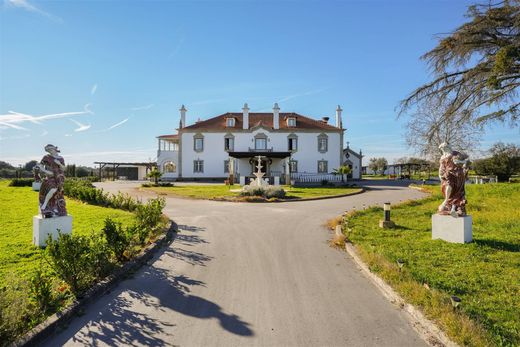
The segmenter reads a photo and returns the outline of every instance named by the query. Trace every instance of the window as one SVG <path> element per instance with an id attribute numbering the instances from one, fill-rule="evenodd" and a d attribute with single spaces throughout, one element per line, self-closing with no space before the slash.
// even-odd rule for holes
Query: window
<path id="1" fill-rule="evenodd" d="M 298 170 L 297 166 L 298 162 L 295 160 L 290 160 L 289 165 L 289 169 L 290 173 L 294 173 L 298 172 Z"/>
<path id="2" fill-rule="evenodd" d="M 224 160 L 224 173 L 229 173 L 229 168 L 230 160 Z"/>
<path id="3" fill-rule="evenodd" d="M 296 118 L 292 117 L 287 119 L 287 123 L 288 127 L 296 127 Z"/>
<path id="4" fill-rule="evenodd" d="M 318 136 L 318 151 L 322 153 L 327 152 L 328 150 L 328 136 L 324 134 L 322 134 Z"/>
<path id="5" fill-rule="evenodd" d="M 194 160 L 194 165 L 193 172 L 196 173 L 203 173 L 204 171 L 204 164 L 203 160 Z"/>
<path id="6" fill-rule="evenodd" d="M 226 118 L 226 127 L 234 127 L 235 125 L 235 118 Z"/>
<path id="7" fill-rule="evenodd" d="M 234 149 L 234 137 L 232 136 L 226 136 L 224 140 L 224 146 L 226 151 L 233 151 Z"/>
<path id="8" fill-rule="evenodd" d="M 318 160 L 318 173 L 328 173 L 328 162 L 324 160 L 320 160 L 319 162 Z"/>
<path id="9" fill-rule="evenodd" d="M 256 138 L 255 141 L 255 149 L 258 150 L 266 150 L 267 148 L 267 139 L 265 138 Z"/>
<path id="10" fill-rule="evenodd" d="M 176 165 L 175 163 L 170 161 L 163 164 L 163 172 L 166 173 L 175 173 L 176 171 Z"/>
<path id="11" fill-rule="evenodd" d="M 288 136 L 288 151 L 294 152 L 297 151 L 297 136 L 293 134 L 292 134 Z"/>
<path id="12" fill-rule="evenodd" d="M 198 134 L 194 136 L 194 150 L 197 152 L 202 152 L 204 149 L 204 139 L 203 135 L 199 134 Z"/>

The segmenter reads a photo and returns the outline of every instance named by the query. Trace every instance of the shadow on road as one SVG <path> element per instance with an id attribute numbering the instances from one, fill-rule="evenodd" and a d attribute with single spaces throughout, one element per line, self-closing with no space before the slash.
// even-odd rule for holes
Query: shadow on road
<path id="1" fill-rule="evenodd" d="M 248 337 L 254 335 L 249 323 L 242 321 L 239 316 L 224 312 L 220 306 L 204 298 L 190 294 L 192 287 L 200 286 L 205 287 L 205 283 L 188 277 L 184 275 L 175 275 L 173 269 L 161 268 L 159 262 L 154 265 L 141 268 L 135 278 L 124 282 L 114 290 L 115 297 L 108 300 L 104 297 L 90 309 L 95 311 L 88 317 L 76 318 L 68 329 L 54 337 L 53 341 L 47 341 L 47 345 L 62 345 L 68 341 L 75 344 L 90 345 L 96 345 L 100 343 L 110 345 L 131 345 L 172 346 L 175 339 L 175 328 L 177 324 L 167 323 L 172 321 L 171 313 L 177 312 L 185 316 L 201 319 L 217 319 L 221 327 L 232 334 Z M 198 236 L 177 234 L 171 244 L 153 258 L 157 259 L 165 255 L 196 265 L 204 266 L 212 257 L 177 247 L 177 244 L 189 245 L 208 242 Z M 153 315 L 148 314 L 149 310 L 156 311 Z M 204 228 L 193 229 L 199 231 Z"/>

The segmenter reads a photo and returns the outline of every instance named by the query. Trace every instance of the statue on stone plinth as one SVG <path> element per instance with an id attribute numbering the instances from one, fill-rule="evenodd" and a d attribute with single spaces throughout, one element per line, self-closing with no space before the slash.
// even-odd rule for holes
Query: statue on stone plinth
<path id="1" fill-rule="evenodd" d="M 59 155 L 60 151 L 56 146 L 49 144 L 44 148 L 47 153 L 37 165 L 37 170 L 39 177 L 43 176 L 39 194 L 39 205 L 42 218 L 49 218 L 63 216 L 67 216 L 66 206 L 64 197 L 63 188 L 65 177 L 64 173 L 65 167 L 65 163 L 63 157 Z"/>
<path id="2" fill-rule="evenodd" d="M 439 176 L 441 183 L 441 188 L 444 198 L 445 198 L 443 202 L 438 208 L 438 213 L 444 215 L 451 215 L 455 217 L 460 216 L 466 216 L 466 211 L 465 207 L 467 202 L 465 195 L 465 182 L 467 177 L 469 160 L 467 155 L 453 150 L 451 148 L 447 143 L 442 143 L 439 147 L 443 154 L 440 159 Z"/>

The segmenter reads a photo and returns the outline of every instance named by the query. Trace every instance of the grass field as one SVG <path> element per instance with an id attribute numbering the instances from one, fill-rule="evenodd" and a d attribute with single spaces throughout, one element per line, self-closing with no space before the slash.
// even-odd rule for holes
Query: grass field
<path id="1" fill-rule="evenodd" d="M 428 187 L 434 195 L 421 201 L 407 203 L 392 209 L 392 219 L 398 226 L 394 229 L 380 229 L 377 224 L 383 213 L 381 208 L 373 208 L 353 214 L 348 220 L 345 228 L 348 239 L 352 241 L 372 270 L 377 273 L 395 288 L 409 302 L 420 307 L 429 318 L 434 319 L 452 339 L 462 345 L 484 346 L 489 345 L 520 346 L 520 184 L 467 185 L 468 212 L 473 218 L 473 242 L 469 244 L 453 244 L 439 240 L 431 240 L 431 217 L 442 200 L 437 187 Z M 453 311 L 449 299 L 452 294 L 463 299 L 459 310 Z M 405 264 L 401 273 L 396 263 L 397 259 L 403 259 Z"/>
<path id="2" fill-rule="evenodd" d="M 38 213 L 38 193 L 33 191 L 28 187 L 8 187 L 9 181 L 0 181 L 0 288 L 3 284 L 7 274 L 11 272 L 21 276 L 31 276 L 34 270 L 39 267 L 42 252 L 39 248 L 32 246 L 32 217 Z M 127 225 L 133 223 L 135 218 L 133 214 L 125 211 L 88 205 L 74 200 L 67 199 L 67 205 L 68 213 L 73 216 L 73 234 L 88 234 L 94 230 L 101 230 L 105 218 L 110 217 Z"/>
<path id="3" fill-rule="evenodd" d="M 197 199 L 209 199 L 232 198 L 239 196 L 239 192 L 230 191 L 240 189 L 239 185 L 228 186 L 224 185 L 177 185 L 179 186 L 167 187 L 152 187 L 140 188 L 144 190 L 150 190 L 160 194 L 168 194 Z M 342 187 L 310 187 L 300 188 L 285 186 L 283 186 L 287 193 L 288 198 L 289 197 L 301 199 L 348 194 L 359 192 L 360 188 Z"/>

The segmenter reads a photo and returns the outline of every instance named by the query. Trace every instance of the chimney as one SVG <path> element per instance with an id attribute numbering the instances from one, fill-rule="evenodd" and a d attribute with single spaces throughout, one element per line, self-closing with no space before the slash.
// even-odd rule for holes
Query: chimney
<path id="1" fill-rule="evenodd" d="M 179 128 L 184 128 L 186 125 L 186 111 L 187 111 L 184 105 L 182 105 L 179 111 L 180 111 L 180 124 Z"/>
<path id="2" fill-rule="evenodd" d="M 242 107 L 243 113 L 243 129 L 249 129 L 249 109 L 247 103 L 245 103 L 243 109 Z"/>
<path id="3" fill-rule="evenodd" d="M 342 110 L 340 106 L 341 105 L 338 105 L 336 111 L 336 127 L 340 128 L 340 129 L 344 128 L 342 126 L 342 120 L 341 116 Z"/>
<path id="4" fill-rule="evenodd" d="M 280 109 L 277 103 L 275 103 L 273 109 L 273 128 L 275 129 L 279 129 L 279 111 Z"/>
<path id="5" fill-rule="evenodd" d="M 322 117 L 322 122 L 326 124 L 328 124 L 328 122 L 330 118 L 325 116 L 326 117 Z"/>

